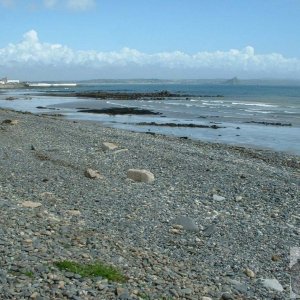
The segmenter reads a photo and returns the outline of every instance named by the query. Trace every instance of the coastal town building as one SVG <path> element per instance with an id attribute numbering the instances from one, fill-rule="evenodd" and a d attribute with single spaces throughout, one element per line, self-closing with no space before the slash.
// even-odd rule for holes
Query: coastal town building
<path id="1" fill-rule="evenodd" d="M 1 79 L 0 80 L 0 84 L 19 84 L 20 82 L 20 80 L 11 80 L 6 77 L 5 77 Z"/>

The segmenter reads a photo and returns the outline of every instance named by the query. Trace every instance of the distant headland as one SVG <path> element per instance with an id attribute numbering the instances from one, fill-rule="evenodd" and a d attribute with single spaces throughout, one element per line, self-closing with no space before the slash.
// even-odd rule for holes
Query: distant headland
<path id="1" fill-rule="evenodd" d="M 235 76 L 235 77 L 228 79 L 224 78 L 208 79 L 151 79 L 147 78 L 119 79 L 98 79 L 80 80 L 76 80 L 72 81 L 68 80 L 60 81 L 62 80 L 50 81 L 47 80 L 43 81 L 23 81 L 16 79 L 9 79 L 6 77 L 2 78 L 2 80 L 0 76 L 0 89 L 36 88 L 61 87 L 72 87 L 84 85 L 91 85 L 124 84 L 131 84 L 152 85 L 169 84 L 208 85 L 223 85 L 240 86 L 244 85 L 259 86 L 300 86 L 300 80 L 296 79 L 241 79 Z"/>

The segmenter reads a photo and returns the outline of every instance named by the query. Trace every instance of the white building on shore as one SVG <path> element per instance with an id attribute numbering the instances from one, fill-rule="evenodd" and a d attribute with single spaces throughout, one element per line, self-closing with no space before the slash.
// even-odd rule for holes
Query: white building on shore
<path id="1" fill-rule="evenodd" d="M 10 80 L 6 77 L 5 77 L 1 79 L 0 80 L 0 84 L 19 84 L 20 82 L 20 80 Z"/>

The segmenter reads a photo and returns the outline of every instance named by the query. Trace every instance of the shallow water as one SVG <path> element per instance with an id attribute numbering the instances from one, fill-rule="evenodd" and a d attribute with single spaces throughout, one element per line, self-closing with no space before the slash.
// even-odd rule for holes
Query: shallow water
<path id="1" fill-rule="evenodd" d="M 64 97 L 64 93 L 75 89 L 60 89 L 50 90 L 62 93 L 60 97 L 52 97 L 36 95 L 42 91 L 49 92 L 49 90 L 28 90 L 8 91 L 0 96 L 0 106 L 23 111 L 29 111 L 35 113 L 55 113 L 63 114 L 66 118 L 71 119 L 98 121 L 107 126 L 126 129 L 127 130 L 152 132 L 171 135 L 188 137 L 194 139 L 274 150 L 288 152 L 300 155 L 300 87 L 284 86 L 265 86 L 261 87 L 251 86 L 230 86 L 208 85 L 204 86 L 188 85 L 129 85 L 118 85 L 92 85 L 76 87 L 77 91 L 103 90 L 137 92 L 151 92 L 165 90 L 191 96 L 185 96 L 163 100 L 131 100 L 127 101 L 82 99 Z M 112 116 L 104 114 L 78 113 L 78 108 L 97 109 L 120 106 L 141 108 L 163 113 L 159 116 L 122 115 Z M 135 125 L 140 122 L 173 123 L 190 123 L 202 125 L 211 125 L 216 124 L 225 128 L 216 129 L 204 128 L 185 128 L 153 126 L 143 126 Z M 260 122 L 289 124 L 293 126 L 273 126 L 246 122 Z M 18 96 L 18 100 L 9 101 L 4 99 L 10 95 Z M 36 109 L 37 105 L 49 108 L 47 109 Z M 223 97 L 212 97 L 217 95 L 223 95 Z M 30 92 L 31 100 L 27 97 Z"/>

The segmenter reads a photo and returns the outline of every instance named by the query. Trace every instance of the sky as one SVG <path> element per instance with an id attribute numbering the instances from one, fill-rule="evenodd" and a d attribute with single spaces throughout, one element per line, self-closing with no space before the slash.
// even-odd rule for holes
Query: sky
<path id="1" fill-rule="evenodd" d="M 144 78 L 169 79 L 198 79 L 231 78 L 235 76 L 242 79 L 300 79 L 300 0 L 141 0 L 0 0 L 0 78 L 4 76 L 27 81 L 34 80 L 66 80 Z"/>

